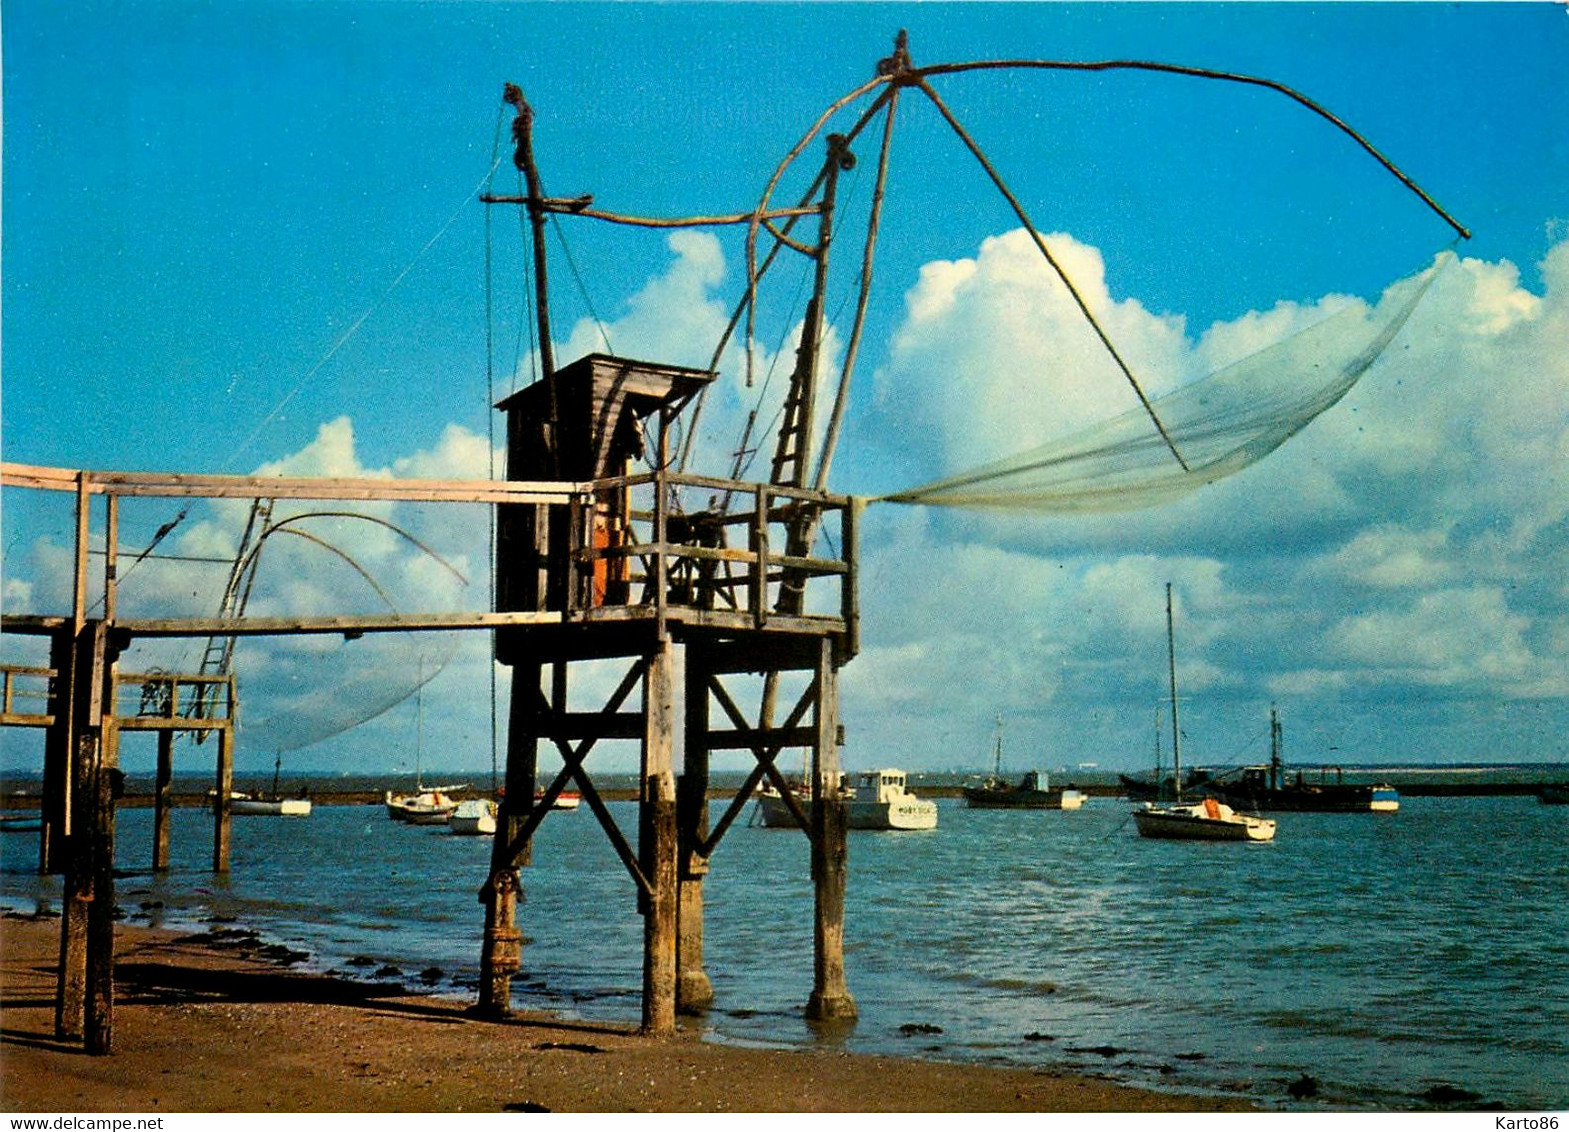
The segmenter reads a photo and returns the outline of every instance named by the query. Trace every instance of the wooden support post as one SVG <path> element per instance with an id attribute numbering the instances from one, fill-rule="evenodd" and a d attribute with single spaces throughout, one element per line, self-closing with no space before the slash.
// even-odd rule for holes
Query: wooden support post
<path id="1" fill-rule="evenodd" d="M 710 865 L 701 848 L 706 842 L 708 827 L 709 746 L 709 668 L 703 650 L 690 644 L 685 648 L 685 725 L 683 769 L 677 792 L 678 853 L 679 857 L 677 927 L 677 1010 L 687 1014 L 700 1014 L 713 1003 L 713 989 L 703 963 L 704 907 L 703 883 Z"/>
<path id="2" fill-rule="evenodd" d="M 676 1027 L 677 837 L 673 762 L 674 728 L 672 644 L 662 639 L 650 657 L 644 680 L 645 735 L 643 740 L 640 857 L 649 888 L 644 914 L 643 1032 L 657 1035 L 673 1034 Z"/>
<path id="3" fill-rule="evenodd" d="M 172 756 L 175 733 L 171 730 L 158 730 L 157 735 L 157 759 L 154 798 L 154 826 L 152 860 L 152 868 L 156 871 L 167 870 L 169 866 L 172 780 Z"/>
<path id="4" fill-rule="evenodd" d="M 115 654 L 111 645 L 106 651 L 102 642 L 95 644 L 95 651 L 104 655 L 100 688 L 96 765 L 92 769 L 90 788 L 92 813 L 88 824 L 92 873 L 92 899 L 88 907 L 87 934 L 86 1009 L 84 1043 L 87 1054 L 106 1055 L 113 1051 L 113 1030 L 115 911 L 114 866 L 118 770 L 118 730 L 114 722 Z M 97 623 L 96 636 L 106 637 L 106 623 Z"/>
<path id="5" fill-rule="evenodd" d="M 842 555 L 848 571 L 842 580 L 841 601 L 841 615 L 845 625 L 845 639 L 843 653 L 838 659 L 841 666 L 860 652 L 860 612 L 858 591 L 859 579 L 859 534 L 866 503 L 865 497 L 855 497 L 850 500 L 843 512 L 841 533 Z"/>
<path id="6" fill-rule="evenodd" d="M 217 738 L 218 742 L 214 805 L 214 841 L 212 869 L 216 873 L 225 874 L 229 871 L 231 842 L 231 795 L 233 784 L 233 725 L 225 725 L 218 730 Z"/>
<path id="7" fill-rule="evenodd" d="M 521 968 L 521 933 L 516 924 L 516 910 L 521 887 L 517 869 L 531 862 L 531 838 L 514 854 L 508 849 L 529 818 L 533 807 L 537 775 L 537 756 L 541 727 L 538 703 L 543 669 L 539 663 L 522 663 L 512 668 L 504 795 L 499 808 L 498 829 L 493 841 L 491 871 L 479 896 L 486 909 L 481 955 L 481 979 L 478 1012 L 485 1017 L 503 1018 L 511 1013 L 511 980 Z M 553 676 L 553 692 L 564 693 L 563 679 Z"/>
<path id="8" fill-rule="evenodd" d="M 844 902 L 846 885 L 847 849 L 845 808 L 839 795 L 840 773 L 838 746 L 837 676 L 830 639 L 824 637 L 821 644 L 816 673 L 817 693 L 812 815 L 812 872 L 815 890 L 814 913 L 814 984 L 807 1007 L 807 1017 L 816 1020 L 854 1019 L 858 1010 L 846 984 L 844 964 Z"/>
<path id="9" fill-rule="evenodd" d="M 86 1039 L 89 1053 L 108 1053 L 112 1038 L 113 858 L 114 817 L 111 772 L 115 769 L 111 738 L 105 743 L 104 696 L 112 691 L 112 661 L 108 654 L 108 632 L 103 621 L 87 621 L 76 635 L 72 663 L 75 694 L 62 706 L 72 718 L 69 730 L 74 737 L 72 775 L 72 822 L 64 855 L 64 883 L 56 1005 L 56 1034 L 62 1039 Z"/>
<path id="10" fill-rule="evenodd" d="M 44 758 L 39 856 L 39 872 L 45 876 L 65 872 L 67 844 L 74 799 L 72 790 L 74 757 L 75 641 L 71 626 L 66 626 L 52 634 L 49 664 L 56 673 L 50 685 L 49 713 L 53 721 L 46 730 L 44 741 Z"/>

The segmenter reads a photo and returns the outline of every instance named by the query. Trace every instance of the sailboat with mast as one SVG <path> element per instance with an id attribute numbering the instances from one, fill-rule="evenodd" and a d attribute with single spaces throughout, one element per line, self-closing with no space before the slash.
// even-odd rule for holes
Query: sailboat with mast
<path id="1" fill-rule="evenodd" d="M 464 787 L 460 786 L 425 787 L 423 783 L 421 765 L 423 741 L 423 666 L 420 683 L 416 695 L 416 777 L 415 791 L 411 794 L 396 795 L 390 790 L 386 792 L 384 801 L 389 818 L 395 821 L 419 825 L 446 825 L 460 803 L 449 794 Z"/>
<path id="2" fill-rule="evenodd" d="M 1166 614 L 1168 634 L 1168 662 L 1171 696 L 1174 800 L 1171 804 L 1149 803 L 1134 811 L 1133 816 L 1139 835 L 1146 838 L 1233 841 L 1271 841 L 1276 833 L 1276 821 L 1241 813 L 1211 796 L 1195 804 L 1184 804 L 1182 800 L 1182 775 L 1174 644 L 1174 624 L 1171 587 L 1169 582 L 1166 587 Z"/>

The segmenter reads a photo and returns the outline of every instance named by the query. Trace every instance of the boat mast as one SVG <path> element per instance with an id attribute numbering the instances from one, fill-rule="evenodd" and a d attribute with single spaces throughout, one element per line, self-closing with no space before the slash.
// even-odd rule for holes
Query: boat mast
<path id="1" fill-rule="evenodd" d="M 1178 708 L 1174 652 L 1174 633 L 1171 583 L 1166 583 L 1166 607 L 1168 634 L 1168 661 L 1171 695 L 1171 712 L 1173 723 L 1173 754 L 1175 799 L 1179 805 L 1182 800 L 1182 788 L 1180 750 L 1180 728 L 1178 722 Z"/>
<path id="2" fill-rule="evenodd" d="M 549 409 L 549 420 L 546 438 L 547 455 L 553 472 L 559 476 L 559 451 L 557 442 L 558 412 L 555 378 L 556 371 L 551 333 L 546 245 L 546 200 L 533 149 L 532 127 L 534 115 L 520 87 L 508 82 L 504 87 L 504 101 L 515 109 L 512 131 L 515 144 L 514 165 L 524 175 L 527 195 L 524 201 L 530 221 L 538 340 L 538 353 L 542 379 L 546 384 Z"/>
<path id="3" fill-rule="evenodd" d="M 994 776 L 1001 779 L 1002 732 L 1002 718 L 999 712 L 996 718 L 995 754 L 994 763 Z"/>
<path id="4" fill-rule="evenodd" d="M 1281 750 L 1282 744 L 1282 731 L 1276 708 L 1272 703 L 1271 708 L 1271 754 L 1269 786 L 1271 791 L 1278 790 L 1280 785 L 1282 766 Z"/>
<path id="5" fill-rule="evenodd" d="M 1154 713 L 1154 747 L 1155 757 L 1154 761 L 1155 773 L 1154 783 L 1158 794 L 1161 779 L 1162 749 L 1161 735 L 1162 711 L 1158 703 Z"/>

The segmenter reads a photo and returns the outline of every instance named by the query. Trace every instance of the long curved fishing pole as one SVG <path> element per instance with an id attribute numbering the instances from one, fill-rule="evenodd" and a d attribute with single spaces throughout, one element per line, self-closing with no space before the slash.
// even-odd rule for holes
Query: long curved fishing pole
<path id="1" fill-rule="evenodd" d="M 1331 111 L 1299 91 L 1276 81 L 1253 75 L 1150 61 L 1130 60 L 1074 61 L 1050 60 L 1001 60 L 940 64 L 910 69 L 908 81 L 917 81 L 932 75 L 953 74 L 982 70 L 1011 69 L 1043 69 L 1092 72 L 1118 70 L 1139 70 L 1255 86 L 1280 93 L 1329 122 L 1355 142 L 1418 197 L 1462 238 L 1469 239 L 1472 233 L 1359 132 Z"/>

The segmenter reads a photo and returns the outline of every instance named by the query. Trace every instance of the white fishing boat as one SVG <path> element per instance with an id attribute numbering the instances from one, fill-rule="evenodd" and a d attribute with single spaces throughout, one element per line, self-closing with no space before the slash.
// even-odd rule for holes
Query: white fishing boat
<path id="1" fill-rule="evenodd" d="M 847 826 L 852 829 L 879 830 L 928 830 L 936 828 L 938 820 L 937 806 L 933 801 L 919 798 L 906 790 L 906 773 L 896 768 L 885 768 L 861 773 L 852 794 L 845 803 Z"/>
<path id="2" fill-rule="evenodd" d="M 761 823 L 765 828 L 797 828 L 797 823 L 789 806 L 771 781 L 765 780 L 756 789 L 757 806 L 754 812 L 751 824 Z M 809 814 L 811 809 L 811 788 L 809 784 L 809 766 L 804 764 L 800 779 L 791 779 L 788 784 L 792 796 L 803 814 Z M 844 775 L 840 774 L 838 780 L 838 795 L 840 800 L 847 803 L 856 793 L 844 780 Z"/>
<path id="3" fill-rule="evenodd" d="M 1207 798 L 1195 804 L 1184 804 L 1181 797 L 1182 777 L 1174 648 L 1174 623 L 1172 610 L 1171 587 L 1168 582 L 1166 589 L 1166 604 L 1168 635 L 1168 665 L 1170 678 L 1175 800 L 1172 804 L 1148 803 L 1133 812 L 1133 816 L 1139 835 L 1147 838 L 1226 841 L 1271 841 L 1276 833 L 1276 821 L 1241 813 L 1213 798 Z M 1155 780 L 1159 781 L 1159 767 Z"/>
<path id="4" fill-rule="evenodd" d="M 495 802 L 485 799 L 470 799 L 461 803 L 449 815 L 447 823 L 451 833 L 462 835 L 493 835 L 497 829 L 497 806 Z"/>

